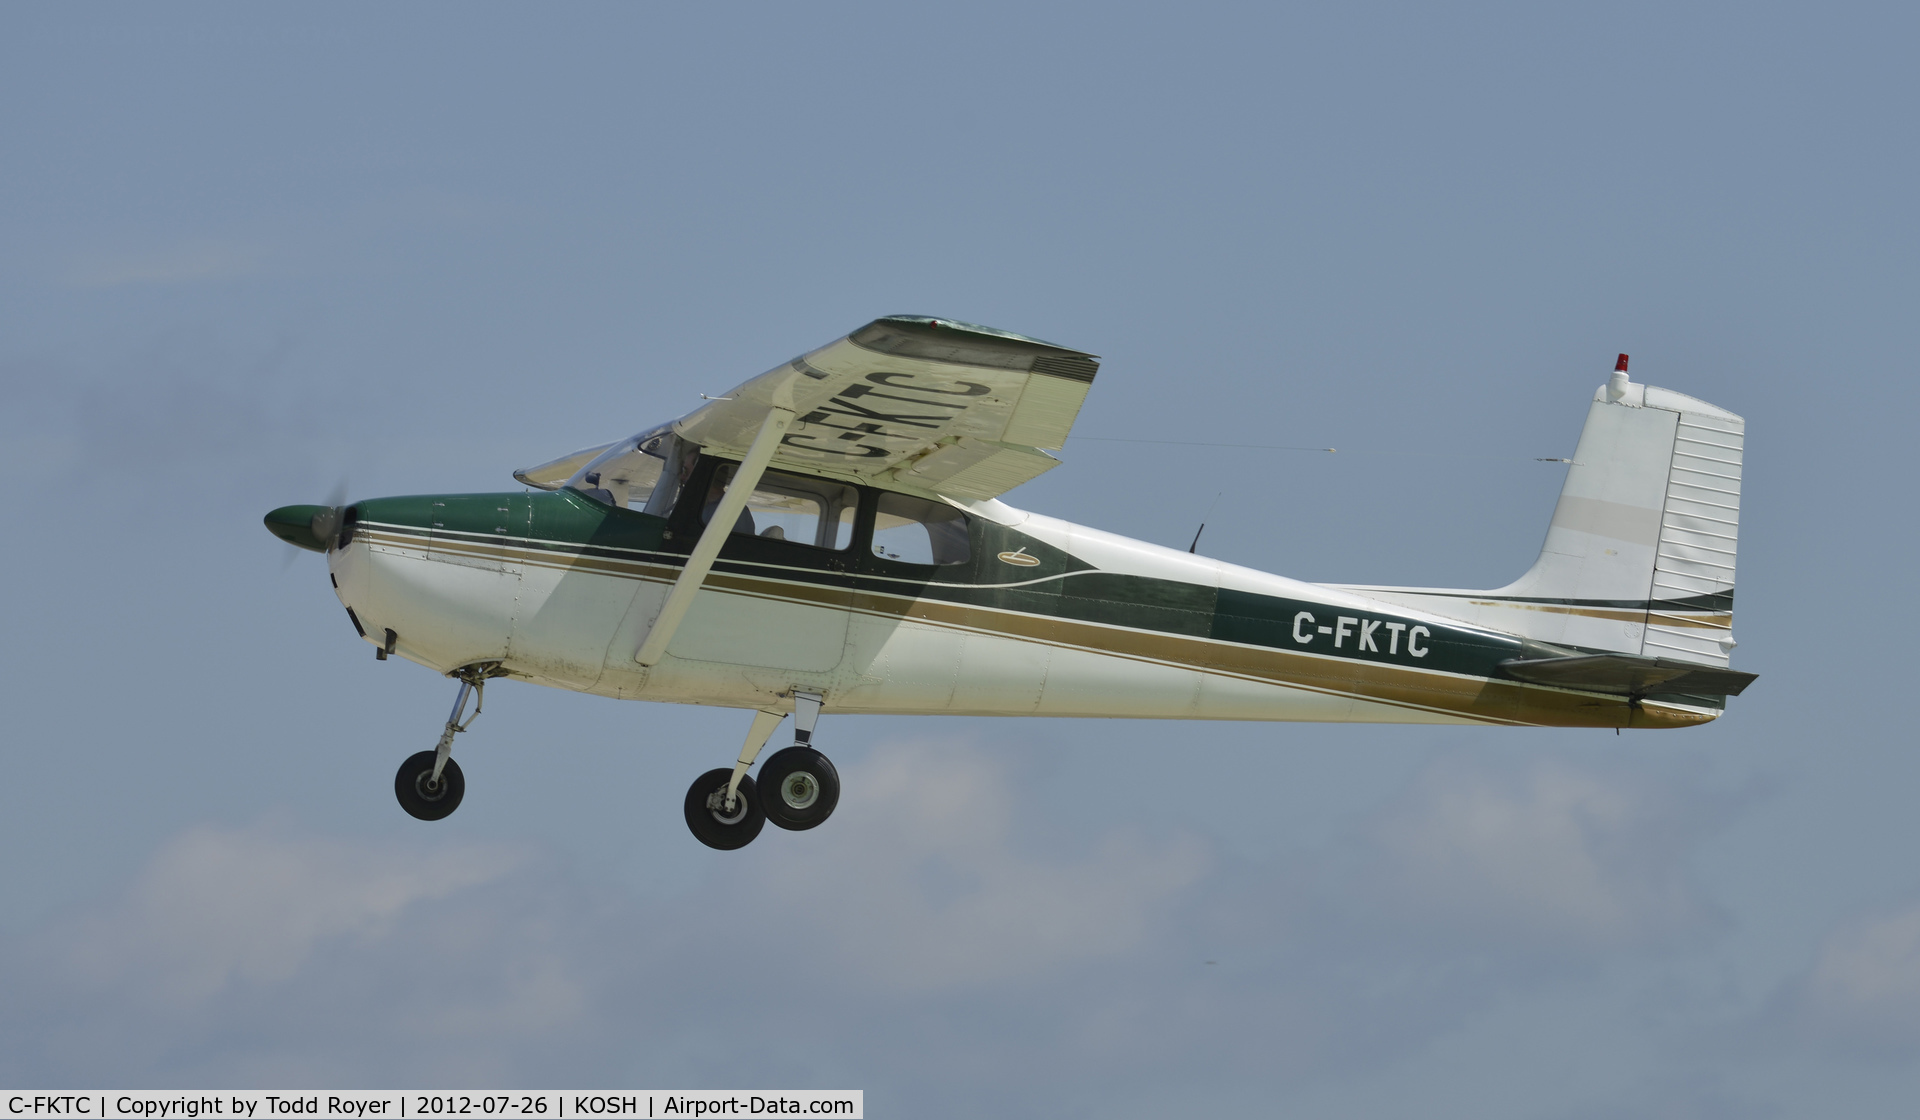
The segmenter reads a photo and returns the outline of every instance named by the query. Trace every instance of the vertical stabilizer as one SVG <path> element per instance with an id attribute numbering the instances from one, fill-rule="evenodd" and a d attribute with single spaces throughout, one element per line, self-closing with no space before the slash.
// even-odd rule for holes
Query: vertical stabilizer
<path id="1" fill-rule="evenodd" d="M 1630 382 L 1623 354 L 1611 379 L 1596 392 L 1539 557 L 1529 571 L 1510 585 L 1492 591 L 1404 588 L 1353 589 L 1547 642 L 1591 650 L 1614 651 L 1726 667 L 1733 644 L 1731 629 L 1744 429 L 1742 417 L 1683 394 Z"/>

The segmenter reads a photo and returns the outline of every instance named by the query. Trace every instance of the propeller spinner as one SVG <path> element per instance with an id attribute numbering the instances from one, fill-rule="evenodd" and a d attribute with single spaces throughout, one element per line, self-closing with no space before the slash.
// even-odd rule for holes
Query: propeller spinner
<path id="1" fill-rule="evenodd" d="M 280 507 L 265 515 L 264 524 L 276 537 L 300 549 L 324 553 L 334 546 L 346 520 L 346 487 L 343 481 L 335 490 L 328 505 L 299 504 Z"/>

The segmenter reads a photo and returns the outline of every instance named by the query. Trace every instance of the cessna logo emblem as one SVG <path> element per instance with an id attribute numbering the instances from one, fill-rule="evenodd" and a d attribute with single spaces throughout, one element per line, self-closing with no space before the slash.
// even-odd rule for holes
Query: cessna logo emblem
<path id="1" fill-rule="evenodd" d="M 1404 631 L 1406 651 L 1416 658 L 1424 658 L 1431 650 L 1422 641 L 1432 633 L 1427 627 L 1351 616 L 1336 616 L 1331 625 L 1320 625 L 1313 613 L 1301 611 L 1294 616 L 1292 635 L 1297 644 L 1310 645 L 1321 636 L 1331 636 L 1333 649 L 1353 648 L 1358 652 L 1382 652 L 1397 655 L 1400 651 Z M 1384 651 L 1380 648 L 1381 641 L 1387 645 Z"/>
<path id="2" fill-rule="evenodd" d="M 1007 564 L 1026 567 L 1036 566 L 1041 562 L 1038 557 L 1027 554 L 1022 550 L 1009 552 L 1005 551 L 998 553 L 998 559 Z"/>
<path id="3" fill-rule="evenodd" d="M 971 399 L 990 395 L 991 387 L 974 382 L 891 372 L 875 372 L 842 390 L 824 404 L 799 417 L 797 424 L 814 430 L 785 434 L 781 444 L 795 451 L 847 458 L 888 458 L 904 454 L 932 442 L 935 434 L 967 408 Z"/>

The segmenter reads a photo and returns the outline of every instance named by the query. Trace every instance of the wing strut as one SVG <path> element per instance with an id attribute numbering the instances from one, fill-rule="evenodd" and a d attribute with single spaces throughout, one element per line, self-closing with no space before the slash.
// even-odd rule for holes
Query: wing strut
<path id="1" fill-rule="evenodd" d="M 729 486 L 719 502 L 637 653 L 634 660 L 647 667 L 656 664 L 688 611 L 727 538 L 796 414 L 789 409 L 771 408 Z"/>

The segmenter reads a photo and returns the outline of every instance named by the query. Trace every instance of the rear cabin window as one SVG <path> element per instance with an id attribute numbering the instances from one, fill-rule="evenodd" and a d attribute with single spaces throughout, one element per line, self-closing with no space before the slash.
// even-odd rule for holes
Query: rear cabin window
<path id="1" fill-rule="evenodd" d="M 766 470 L 733 527 L 733 533 L 839 551 L 851 546 L 859 492 L 850 486 L 816 478 Z M 737 472 L 737 464 L 725 463 L 714 472 L 701 512 L 701 524 L 707 523 Z"/>
<path id="2" fill-rule="evenodd" d="M 925 565 L 948 565 L 964 563 L 970 559 L 968 519 L 961 511 L 951 506 L 895 493 L 883 493 L 879 496 L 872 545 L 874 555 L 896 562 Z"/>

